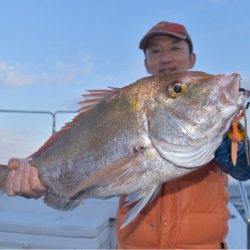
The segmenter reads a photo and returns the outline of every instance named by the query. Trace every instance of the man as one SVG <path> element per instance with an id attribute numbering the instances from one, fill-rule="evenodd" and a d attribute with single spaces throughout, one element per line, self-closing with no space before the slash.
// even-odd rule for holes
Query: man
<path id="1" fill-rule="evenodd" d="M 230 159 L 230 140 L 226 138 L 216 153 L 215 160 L 198 170 L 181 178 L 165 183 L 156 198 L 145 208 L 141 212 L 131 223 L 124 228 L 120 229 L 122 222 L 130 207 L 123 207 L 125 197 L 121 197 L 117 217 L 118 248 L 162 248 L 183 249 L 187 248 L 198 249 L 218 249 L 226 247 L 225 240 L 227 232 L 227 222 L 229 214 L 227 208 L 228 199 L 227 184 L 227 176 L 222 170 L 229 173 L 235 177 L 243 180 L 250 178 L 250 172 L 244 152 L 244 142 L 239 147 L 239 156 L 237 165 L 234 167 Z M 193 43 L 188 33 L 183 25 L 166 22 L 160 22 L 151 29 L 142 39 L 140 43 L 140 48 L 145 52 L 145 66 L 149 74 L 158 75 L 186 71 L 192 68 L 195 63 L 196 57 L 193 51 Z M 10 161 L 9 166 L 12 170 L 9 175 L 7 181 L 7 193 L 10 195 L 22 195 L 37 198 L 46 193 L 46 188 L 40 183 L 36 169 L 21 161 L 15 159 Z"/>

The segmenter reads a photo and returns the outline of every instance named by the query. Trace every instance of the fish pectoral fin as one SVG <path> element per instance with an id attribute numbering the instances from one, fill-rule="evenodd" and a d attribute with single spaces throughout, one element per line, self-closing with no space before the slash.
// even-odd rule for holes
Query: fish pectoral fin
<path id="1" fill-rule="evenodd" d="M 124 206 L 127 206 L 135 202 L 137 202 L 129 211 L 121 227 L 121 229 L 123 228 L 131 222 L 140 212 L 146 205 L 153 201 L 153 200 L 159 192 L 161 185 L 155 185 L 151 186 L 146 188 L 146 189 L 138 191 L 127 196 Z"/>
<path id="2" fill-rule="evenodd" d="M 129 163 L 135 159 L 140 153 L 135 153 L 129 156 L 118 160 L 114 162 L 110 165 L 106 167 L 105 167 L 98 171 L 92 176 L 79 185 L 68 194 L 68 199 L 70 199 L 74 197 L 78 193 L 88 188 L 92 187 L 96 185 L 100 186 L 101 185 L 105 185 L 105 183 L 110 183 L 110 181 L 115 179 L 124 175 L 124 176 L 130 173 L 133 169 L 132 170 Z"/>
<path id="3" fill-rule="evenodd" d="M 83 200 L 79 199 L 69 199 L 62 196 L 58 196 L 51 193 L 48 193 L 44 198 L 44 203 L 48 205 L 48 206 L 58 210 L 66 211 L 71 210 L 78 206 L 79 204 L 83 202 Z"/>

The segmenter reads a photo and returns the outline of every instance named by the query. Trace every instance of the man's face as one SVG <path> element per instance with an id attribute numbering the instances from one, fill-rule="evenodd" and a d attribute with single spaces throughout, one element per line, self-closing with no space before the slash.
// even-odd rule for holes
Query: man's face
<path id="1" fill-rule="evenodd" d="M 195 53 L 190 54 L 188 45 L 186 41 L 175 38 L 173 37 L 160 35 L 152 38 L 149 42 L 146 49 L 145 66 L 148 72 L 153 75 L 162 75 L 166 74 L 186 71 L 194 66 L 195 62 Z"/>

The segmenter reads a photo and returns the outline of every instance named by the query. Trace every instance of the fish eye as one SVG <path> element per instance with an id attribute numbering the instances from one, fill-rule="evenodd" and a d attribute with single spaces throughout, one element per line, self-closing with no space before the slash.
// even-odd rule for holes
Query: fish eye
<path id="1" fill-rule="evenodd" d="M 175 81 L 177 82 L 175 82 L 170 85 L 169 84 L 168 90 L 169 94 L 173 97 L 178 97 L 183 95 L 186 91 L 187 87 L 185 83 L 183 82 Z"/>

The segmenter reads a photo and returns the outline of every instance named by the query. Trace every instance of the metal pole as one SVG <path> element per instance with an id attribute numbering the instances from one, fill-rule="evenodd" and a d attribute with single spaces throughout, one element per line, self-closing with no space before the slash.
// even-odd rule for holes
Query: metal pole
<path id="1" fill-rule="evenodd" d="M 247 197 L 247 193 L 244 186 L 241 181 L 237 182 L 239 183 L 239 187 L 242 199 L 245 212 L 245 220 L 247 224 L 247 249 L 250 249 L 250 207 L 249 202 Z"/>

